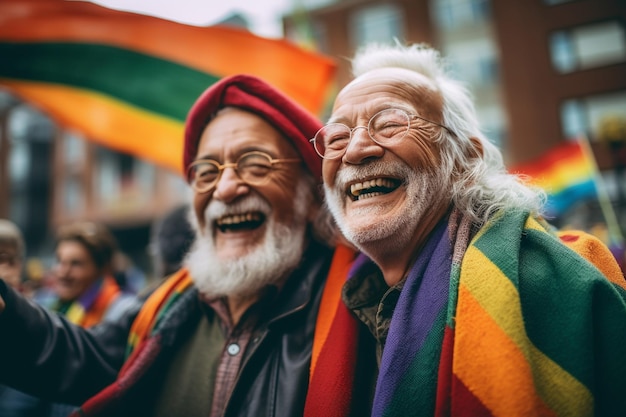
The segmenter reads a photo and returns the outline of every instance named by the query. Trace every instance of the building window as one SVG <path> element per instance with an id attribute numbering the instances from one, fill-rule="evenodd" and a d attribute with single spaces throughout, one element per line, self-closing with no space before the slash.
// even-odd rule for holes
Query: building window
<path id="1" fill-rule="evenodd" d="M 63 197 L 62 201 L 63 207 L 63 212 L 65 216 L 70 217 L 74 214 L 83 212 L 85 208 L 85 193 L 82 186 L 81 177 L 77 176 L 69 175 L 64 178 L 64 181 L 62 187 L 62 193 Z"/>
<path id="2" fill-rule="evenodd" d="M 351 38 L 352 44 L 355 48 L 371 42 L 391 44 L 395 38 L 400 39 L 404 39 L 404 31 L 402 15 L 402 11 L 398 6 L 390 4 L 384 4 L 365 8 L 358 10 L 350 17 Z"/>
<path id="3" fill-rule="evenodd" d="M 456 42 L 448 47 L 446 51 L 454 77 L 475 86 L 485 86 L 497 84 L 499 77 L 499 64 L 497 52 L 492 40 L 488 38 L 481 38 L 472 40 L 460 42 Z"/>
<path id="4" fill-rule="evenodd" d="M 25 193 L 19 193 L 12 196 L 9 209 L 10 211 L 9 218 L 13 220 L 16 224 L 20 225 L 24 225 L 28 224 L 30 220 L 28 215 L 29 213 L 29 202 L 27 198 Z"/>
<path id="5" fill-rule="evenodd" d="M 155 167 L 130 155 L 107 148 L 99 146 L 96 149 L 97 171 L 93 178 L 95 187 L 97 200 L 101 206 L 117 214 L 137 209 L 148 204 L 154 192 Z"/>
<path id="6" fill-rule="evenodd" d="M 166 177 L 166 181 L 165 183 L 168 190 L 168 194 L 172 200 L 176 199 L 180 199 L 180 201 L 189 201 L 193 194 L 192 190 L 189 186 L 184 178 L 180 175 L 167 171 L 163 171 Z"/>
<path id="7" fill-rule="evenodd" d="M 60 132 L 59 151 L 61 164 L 60 169 L 62 180 L 59 190 L 60 198 L 61 213 L 68 218 L 85 210 L 87 206 L 88 197 L 84 185 L 84 177 L 87 172 L 87 166 L 88 146 L 84 138 L 79 132 L 68 130 L 63 130 Z"/>
<path id="8" fill-rule="evenodd" d="M 446 29 L 452 29 L 467 25 L 473 25 L 491 20 L 490 0 L 433 0 L 432 5 L 435 19 L 439 27 Z"/>
<path id="9" fill-rule="evenodd" d="M 305 48 L 325 53 L 329 52 L 328 38 L 326 26 L 323 21 L 316 20 L 310 15 L 306 9 L 300 8 L 294 11 L 289 20 L 290 24 L 286 26 L 286 33 L 285 37 L 295 43 Z"/>
<path id="10" fill-rule="evenodd" d="M 496 103 L 490 103 L 477 108 L 476 111 L 481 127 L 481 129 L 487 138 L 495 145 L 500 148 L 504 147 L 504 141 L 506 133 L 506 116 L 503 112 L 503 108 Z"/>
<path id="11" fill-rule="evenodd" d="M 31 160 L 29 154 L 29 142 L 22 140 L 17 141 L 12 141 L 11 147 L 11 151 L 9 154 L 9 177 L 14 187 L 24 187 L 28 179 L 29 172 L 32 170 L 30 166 Z"/>
<path id="12" fill-rule="evenodd" d="M 96 157 L 98 164 L 97 175 L 94 176 L 95 184 L 95 188 L 98 198 L 102 202 L 106 202 L 117 199 L 120 193 L 122 179 L 121 181 L 120 168 L 115 153 L 107 148 L 97 147 L 96 150 Z"/>
<path id="13" fill-rule="evenodd" d="M 588 123 L 585 119 L 585 113 L 583 103 L 579 100 L 568 100 L 561 105 L 561 120 L 562 130 L 566 138 L 575 138 L 583 134 L 587 136 L 588 128 L 587 130 Z"/>
<path id="14" fill-rule="evenodd" d="M 155 183 L 156 172 L 156 168 L 153 164 L 143 160 L 135 159 L 135 174 L 142 190 L 151 191 L 154 183 Z"/>
<path id="15" fill-rule="evenodd" d="M 626 61 L 626 34 L 623 26 L 617 20 L 598 24 L 581 26 L 567 30 L 554 32 L 550 38 L 550 49 L 553 66 L 559 73 L 569 73 L 574 71 L 607 65 Z"/>
<path id="16" fill-rule="evenodd" d="M 626 120 L 626 91 L 621 92 L 588 97 L 579 99 L 571 99 L 562 103 L 561 108 L 561 122 L 563 134 L 569 139 L 575 139 L 582 136 L 586 137 L 591 141 L 595 141 L 602 140 L 604 131 L 606 131 L 607 123 L 612 123 L 613 120 Z"/>
<path id="17" fill-rule="evenodd" d="M 63 134 L 63 160 L 65 164 L 71 165 L 82 166 L 86 153 L 86 143 L 84 138 L 75 132 L 65 131 Z"/>

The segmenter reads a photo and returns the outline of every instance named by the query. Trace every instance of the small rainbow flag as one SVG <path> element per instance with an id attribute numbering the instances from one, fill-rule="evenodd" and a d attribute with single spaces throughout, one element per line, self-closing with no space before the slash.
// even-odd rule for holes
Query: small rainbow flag
<path id="1" fill-rule="evenodd" d="M 549 215 L 557 216 L 563 214 L 575 203 L 582 200 L 597 198 L 598 194 L 595 179 L 597 169 L 592 156 L 588 156 L 585 145 L 577 141 L 565 141 L 553 148 L 536 160 L 529 163 L 512 167 L 510 171 L 515 173 L 527 175 L 531 183 L 544 189 L 548 194 L 547 211 Z"/>
<path id="2" fill-rule="evenodd" d="M 197 97 L 209 86 L 224 76 L 245 73 L 263 78 L 315 114 L 321 112 L 334 78 L 336 65 L 330 58 L 299 47 L 283 39 L 262 38 L 244 30 L 222 26 L 201 27 L 186 25 L 154 17 L 114 10 L 83 1 L 49 0 L 1 0 L 0 8 L 0 86 L 40 108 L 63 126 L 80 131 L 89 139 L 114 149 L 135 155 L 180 172 L 182 164 L 183 128 L 187 112 Z"/>

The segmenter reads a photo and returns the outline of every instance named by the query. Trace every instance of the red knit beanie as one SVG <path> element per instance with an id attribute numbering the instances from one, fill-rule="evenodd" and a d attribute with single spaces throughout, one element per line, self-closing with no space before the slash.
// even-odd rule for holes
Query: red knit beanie
<path id="1" fill-rule="evenodd" d="M 186 173 L 190 163 L 195 159 L 201 134 L 208 123 L 217 111 L 225 107 L 236 107 L 253 113 L 263 118 L 273 126 L 292 142 L 313 175 L 317 178 L 321 178 L 321 159 L 317 154 L 309 141 L 322 126 L 321 122 L 303 107 L 276 89 L 260 79 L 249 75 L 236 75 L 222 79 L 208 88 L 195 102 L 188 114 L 185 127 L 185 138 L 183 158 L 183 167 Z"/>

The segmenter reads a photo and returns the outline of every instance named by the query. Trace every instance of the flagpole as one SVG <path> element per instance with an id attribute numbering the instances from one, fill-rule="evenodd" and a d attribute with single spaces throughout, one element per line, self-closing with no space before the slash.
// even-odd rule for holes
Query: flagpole
<path id="1" fill-rule="evenodd" d="M 606 222 L 610 240 L 610 243 L 617 244 L 621 244 L 624 240 L 617 218 L 616 214 L 613 208 L 597 164 L 592 150 L 586 135 L 579 135 L 577 140 L 585 156 L 592 165 L 593 171 L 593 175 L 592 176 L 597 192 L 599 204 Z"/>

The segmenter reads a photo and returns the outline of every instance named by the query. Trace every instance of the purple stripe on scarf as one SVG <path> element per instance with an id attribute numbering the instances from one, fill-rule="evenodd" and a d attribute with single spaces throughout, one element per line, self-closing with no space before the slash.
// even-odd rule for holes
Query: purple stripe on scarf
<path id="1" fill-rule="evenodd" d="M 370 273 L 370 269 L 378 269 L 378 268 L 369 257 L 361 253 L 359 253 L 350 268 L 348 275 L 348 280 L 352 278 L 356 275 L 366 274 Z"/>
<path id="2" fill-rule="evenodd" d="M 396 389 L 427 338 L 440 311 L 447 306 L 452 257 L 452 248 L 447 231 L 447 223 L 443 220 L 433 232 L 410 271 L 396 306 L 383 353 L 374 402 L 373 416 L 381 416 L 386 407 L 390 402 Z M 439 364 L 429 363 L 424 365 L 433 369 L 435 382 Z"/>
<path id="3" fill-rule="evenodd" d="M 86 312 L 90 309 L 95 300 L 99 294 L 99 293 L 104 281 L 104 277 L 101 277 L 88 288 L 77 300 Z"/>

